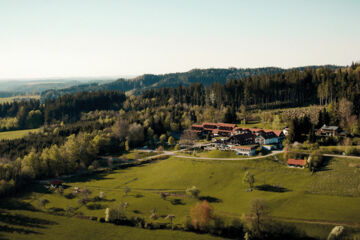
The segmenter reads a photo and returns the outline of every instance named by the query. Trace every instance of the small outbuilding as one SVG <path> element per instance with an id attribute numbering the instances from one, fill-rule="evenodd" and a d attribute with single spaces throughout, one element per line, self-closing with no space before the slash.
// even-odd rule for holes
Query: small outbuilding
<path id="1" fill-rule="evenodd" d="M 289 167 L 290 166 L 295 167 L 299 167 L 304 168 L 306 164 L 306 160 L 304 159 L 288 159 L 287 163 Z"/>
<path id="2" fill-rule="evenodd" d="M 57 188 L 57 187 L 62 186 L 64 182 L 61 180 L 55 179 L 57 180 L 52 180 L 50 183 L 50 185 Z"/>

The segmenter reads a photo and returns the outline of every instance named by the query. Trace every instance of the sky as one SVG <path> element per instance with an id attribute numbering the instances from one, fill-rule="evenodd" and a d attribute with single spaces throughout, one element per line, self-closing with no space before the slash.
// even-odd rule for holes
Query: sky
<path id="1" fill-rule="evenodd" d="M 354 0 L 250 0 L 246 1 L 236 0 L 67 0 L 0 0 L 0 79 L 13 79 L 59 77 L 86 77 L 136 75 L 147 73 L 159 74 L 173 72 L 182 72 L 197 68 L 224 68 L 233 67 L 240 68 L 273 66 L 287 68 L 299 66 L 331 64 L 342 65 L 350 65 L 352 61 L 360 61 L 360 0 Z"/>

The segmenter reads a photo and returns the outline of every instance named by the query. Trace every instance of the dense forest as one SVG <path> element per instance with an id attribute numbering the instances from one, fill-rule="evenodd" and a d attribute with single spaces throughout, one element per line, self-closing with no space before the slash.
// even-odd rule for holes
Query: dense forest
<path id="1" fill-rule="evenodd" d="M 165 79 L 173 78 L 174 80 L 181 77 L 190 81 L 199 81 L 188 86 L 168 87 L 146 90 L 140 95 L 126 97 L 124 93 L 117 91 L 107 91 L 103 90 L 90 92 L 83 91 L 76 94 L 67 94 L 56 99 L 47 99 L 43 104 L 37 101 L 7 103 L 0 105 L 0 129 L 5 130 L 31 128 L 60 121 L 67 122 L 74 122 L 80 119 L 81 113 L 97 110 L 140 110 L 149 107 L 155 107 L 178 104 L 186 104 L 190 106 L 211 106 L 217 109 L 228 107 L 233 112 L 239 111 L 242 106 L 248 109 L 258 109 L 308 105 L 313 104 L 325 105 L 332 102 L 337 103 L 343 98 L 352 102 L 354 114 L 358 117 L 360 110 L 360 67 L 357 63 L 348 68 L 338 68 L 332 67 L 296 69 L 289 71 L 278 72 L 274 68 L 257 69 L 257 71 L 270 73 L 242 78 L 247 73 L 251 75 L 255 72 L 240 71 L 236 69 L 220 70 L 195 70 L 182 74 L 169 74 L 161 77 Z M 146 86 L 149 82 L 158 82 L 160 76 L 146 75 L 141 78 L 147 80 Z M 219 82 L 213 82 L 218 78 Z M 207 82 L 206 86 L 201 82 Z M 88 85 L 94 87 L 97 85 Z"/>
<path id="2" fill-rule="evenodd" d="M 270 75 L 293 70 L 302 71 L 307 68 L 316 69 L 322 66 L 311 66 L 309 67 L 301 67 L 288 70 L 280 68 L 270 67 L 265 68 L 241 69 L 234 68 L 224 69 L 196 69 L 182 73 L 174 73 L 159 75 L 147 74 L 131 79 L 126 79 L 122 78 L 110 83 L 100 84 L 101 83 L 85 84 L 62 89 L 43 91 L 41 95 L 42 99 L 55 98 L 65 94 L 73 94 L 82 91 L 117 90 L 125 92 L 129 91 L 133 94 L 141 94 L 144 90 L 158 88 L 169 87 L 188 86 L 194 83 L 200 83 L 205 86 L 209 86 L 215 82 L 221 84 L 225 83 L 229 80 L 238 80 L 253 76 L 264 75 Z M 323 66 L 332 69 L 336 69 L 340 67 L 330 65 L 328 66 Z"/>
<path id="3" fill-rule="evenodd" d="M 155 99 L 151 102 L 155 105 L 164 105 L 170 103 L 184 103 L 194 105 L 208 105 L 216 107 L 227 106 L 233 107 L 237 110 L 242 105 L 249 107 L 254 106 L 257 108 L 277 107 L 286 105 L 291 106 L 302 106 L 310 104 L 327 104 L 331 102 L 338 102 L 340 99 L 345 98 L 354 103 L 354 108 L 357 114 L 359 113 L 360 103 L 360 69 L 359 65 L 354 64 L 349 68 L 338 69 L 324 68 L 308 68 L 302 71 L 295 70 L 272 74 L 266 74 L 250 77 L 240 80 L 229 79 L 225 84 L 214 83 L 207 87 L 200 84 L 193 84 L 188 87 L 180 86 L 176 88 L 170 88 L 153 89 L 145 91 L 142 96 L 145 99 Z"/>

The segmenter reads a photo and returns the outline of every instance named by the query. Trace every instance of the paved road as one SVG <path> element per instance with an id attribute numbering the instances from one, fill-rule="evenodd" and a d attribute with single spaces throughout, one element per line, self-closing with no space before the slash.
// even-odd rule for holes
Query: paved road
<path id="1" fill-rule="evenodd" d="M 189 156 L 177 154 L 177 153 L 188 150 L 186 149 L 181 149 L 183 150 L 175 151 L 164 151 L 163 153 L 156 155 L 144 158 L 138 160 L 145 160 L 161 156 L 170 156 L 179 158 L 192 159 L 205 160 L 226 161 L 235 161 L 250 160 L 254 160 L 268 157 L 283 153 L 285 151 L 272 151 L 272 153 L 267 155 L 251 157 L 241 158 L 215 158 L 205 157 Z M 356 159 L 360 159 L 360 157 L 358 156 L 337 155 L 335 154 L 320 154 L 323 156 L 332 157 L 347 158 Z M 308 153 L 298 152 L 302 154 L 310 155 L 312 153 Z M 138 150 L 140 151 L 144 151 L 149 152 L 152 150 Z"/>
<path id="2" fill-rule="evenodd" d="M 236 158 L 215 158 L 203 157 L 189 156 L 174 154 L 171 156 L 182 158 L 192 159 L 209 160 L 225 161 L 229 160 L 230 161 L 235 161 L 252 160 L 264 158 L 271 156 L 273 156 L 284 152 L 282 151 L 274 151 L 270 154 L 267 154 L 267 155 L 251 157 L 241 158 L 242 157 Z"/>
<path id="3" fill-rule="evenodd" d="M 245 158 L 240 158 L 242 157 L 236 158 L 217 158 L 203 157 L 189 156 L 176 154 L 183 151 L 186 151 L 186 149 L 181 149 L 183 150 L 175 151 L 164 151 L 163 153 L 156 155 L 140 159 L 138 160 L 145 160 L 161 156 L 170 156 L 180 158 L 192 159 L 205 160 L 225 161 L 233 161 L 252 160 L 259 159 L 267 157 L 276 155 L 284 152 L 282 151 L 274 151 L 270 154 L 262 156 L 249 157 Z M 137 151 L 149 152 L 153 152 L 150 150 L 139 150 Z"/>

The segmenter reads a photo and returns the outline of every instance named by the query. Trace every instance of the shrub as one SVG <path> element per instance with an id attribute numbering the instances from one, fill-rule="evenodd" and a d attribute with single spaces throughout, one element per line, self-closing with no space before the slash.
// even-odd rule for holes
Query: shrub
<path id="1" fill-rule="evenodd" d="M 197 187 L 193 186 L 193 187 L 186 189 L 186 194 L 192 197 L 197 198 L 199 197 L 200 191 Z"/>
<path id="2" fill-rule="evenodd" d="M 103 209 L 106 207 L 100 204 L 97 204 L 93 203 L 95 204 L 90 204 L 86 206 L 89 210 L 96 210 Z"/>
<path id="3" fill-rule="evenodd" d="M 346 155 L 359 155 L 359 150 L 355 147 L 346 147 L 345 152 Z"/>
<path id="4" fill-rule="evenodd" d="M 70 193 L 65 195 L 64 194 L 65 198 L 69 199 L 73 199 L 77 196 L 73 193 Z"/>

